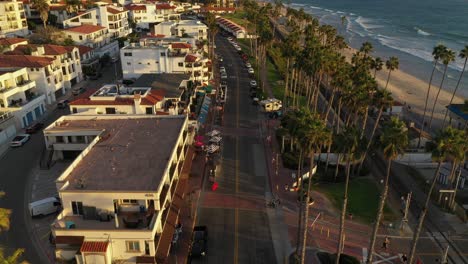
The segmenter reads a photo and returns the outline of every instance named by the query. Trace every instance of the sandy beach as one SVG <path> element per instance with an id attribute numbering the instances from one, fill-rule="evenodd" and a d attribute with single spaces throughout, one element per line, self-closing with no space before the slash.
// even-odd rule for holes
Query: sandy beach
<path id="1" fill-rule="evenodd" d="M 423 80 L 399 70 L 396 70 L 391 73 L 390 81 L 387 89 L 392 92 L 393 98 L 397 101 L 410 106 L 411 110 L 404 113 L 409 115 L 403 116 L 408 119 L 416 117 L 421 121 L 424 110 L 425 99 L 428 87 L 428 81 L 430 77 L 430 72 L 427 73 L 427 81 Z M 452 95 L 452 93 L 445 90 L 441 90 L 434 114 L 434 118 L 432 126 L 432 131 L 435 131 L 441 127 L 443 119 L 445 115 L 446 107 L 449 103 Z M 430 117 L 434 100 L 439 89 L 438 83 L 433 85 L 432 83 L 426 116 L 427 121 Z M 380 88 L 384 88 L 387 80 L 388 72 L 384 65 L 384 69 L 377 73 L 376 78 Z M 345 55 L 350 62 L 352 54 L 357 50 L 350 48 L 343 50 L 343 55 Z M 463 103 L 464 99 L 457 95 L 454 99 L 453 103 Z"/>

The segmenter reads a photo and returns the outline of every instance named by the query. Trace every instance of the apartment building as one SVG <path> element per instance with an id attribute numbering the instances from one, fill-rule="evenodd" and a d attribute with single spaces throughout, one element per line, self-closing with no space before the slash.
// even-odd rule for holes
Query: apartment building
<path id="1" fill-rule="evenodd" d="M 247 33 L 246 29 L 242 26 L 228 19 L 220 17 L 217 17 L 216 19 L 217 23 L 220 27 L 233 35 L 237 38 L 245 38 L 247 37 Z"/>
<path id="2" fill-rule="evenodd" d="M 146 39 L 137 43 L 132 43 L 120 50 L 122 69 L 124 78 L 138 78 L 140 75 L 148 73 L 183 73 L 191 75 L 191 80 L 205 82 L 211 78 L 211 61 L 202 55 L 190 44 L 182 42 L 174 42 L 170 43 L 158 42 L 152 42 Z"/>
<path id="3" fill-rule="evenodd" d="M 185 192 L 193 153 L 188 150 L 193 138 L 193 130 L 185 116 L 125 115 L 72 115 L 61 117 L 43 131 L 47 148 L 54 151 L 54 158 L 74 158 L 74 162 L 56 179 L 56 184 L 63 208 L 51 227 L 55 242 L 57 260 L 75 260 L 79 263 L 87 264 L 108 263 L 163 263 L 168 256 L 172 239 Z"/>
<path id="4" fill-rule="evenodd" d="M 165 21 L 180 20 L 180 13 L 184 11 L 178 10 L 176 6 L 168 3 L 141 2 L 143 3 L 134 3 L 124 6 L 129 12 L 129 16 L 136 24 L 138 28 L 145 29 L 151 29 L 155 24 L 160 23 Z"/>
<path id="5" fill-rule="evenodd" d="M 75 28 L 84 25 L 90 25 L 99 26 L 103 27 L 107 29 L 109 33 L 109 37 L 113 39 L 126 36 L 132 32 L 132 28 L 129 28 L 128 19 L 128 11 L 121 7 L 105 4 L 107 5 L 101 5 L 95 8 L 87 10 L 88 11 L 77 13 L 79 14 L 63 21 L 64 28 Z"/>
<path id="6" fill-rule="evenodd" d="M 64 77 L 62 71 L 62 64 L 61 59 L 42 56 L 20 55 L 0 55 L 0 70 L 6 71 L 21 68 L 26 68 L 30 80 L 34 80 L 39 93 L 45 95 L 47 104 L 50 104 L 56 101 L 56 99 L 65 93 Z"/>
<path id="7" fill-rule="evenodd" d="M 28 40 L 23 38 L 0 38 L 0 45 L 2 48 L 3 49 L 0 53 L 3 53 L 7 51 L 11 51 L 15 49 L 16 47 L 20 45 L 24 45 L 28 44 Z"/>
<path id="8" fill-rule="evenodd" d="M 93 48 L 87 46 L 81 45 L 79 45 L 75 47 L 77 47 L 79 51 L 81 64 L 82 64 L 82 67 L 93 67 L 93 66 L 98 64 L 99 62 L 99 56 L 96 54 L 95 53 Z"/>
<path id="9" fill-rule="evenodd" d="M 25 36 L 29 34 L 27 22 L 22 2 L 17 0 L 0 0 L 0 36 L 6 37 Z"/>
<path id="10" fill-rule="evenodd" d="M 94 49 L 94 54 L 101 58 L 105 54 L 118 57 L 119 53 L 119 48 L 118 41 L 112 40 L 110 35 L 108 29 L 102 26 L 96 25 L 82 25 L 80 26 L 72 27 L 64 29 L 64 33 L 67 37 L 72 39 L 76 44 L 87 46 Z"/>
<path id="11" fill-rule="evenodd" d="M 59 60 L 61 63 L 62 72 L 63 76 L 63 84 L 66 89 L 70 89 L 74 85 L 82 81 L 83 77 L 81 62 L 79 51 L 78 47 L 70 46 L 63 46 L 48 44 L 41 45 L 33 44 L 27 44 L 25 45 L 18 45 L 13 51 L 5 53 L 8 54 L 26 55 L 39 56 L 43 56 L 53 58 Z"/>
<path id="12" fill-rule="evenodd" d="M 182 74 L 164 74 L 154 75 L 146 74 L 137 79 L 132 86 L 112 84 L 107 84 L 99 89 L 90 89 L 70 103 L 70 111 L 74 114 L 86 115 L 123 114 L 170 115 L 186 114 L 190 103 L 190 97 L 192 93 L 191 84 L 189 80 L 190 76 Z"/>
<path id="13" fill-rule="evenodd" d="M 35 81 L 30 79 L 27 68 L 22 68 L 0 69 L 0 112 L 4 113 L 8 112 L 13 115 L 15 119 L 16 127 L 24 128 L 30 125 L 45 113 L 45 95 L 36 86 Z"/>
<path id="14" fill-rule="evenodd" d="M 161 34 L 167 36 L 172 36 L 185 37 L 185 36 L 194 38 L 200 41 L 208 39 L 208 27 L 199 20 L 181 20 L 179 21 L 169 21 L 160 23 L 154 26 L 154 34 Z"/>

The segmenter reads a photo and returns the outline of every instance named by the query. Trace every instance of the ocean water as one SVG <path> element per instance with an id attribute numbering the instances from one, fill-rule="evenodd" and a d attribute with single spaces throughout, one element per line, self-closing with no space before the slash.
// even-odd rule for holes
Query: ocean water
<path id="1" fill-rule="evenodd" d="M 400 61 L 400 69 L 425 81 L 429 81 L 433 60 L 432 53 L 433 47 L 439 44 L 443 44 L 456 52 L 457 58 L 455 62 L 449 65 L 448 79 L 443 88 L 449 91 L 453 91 L 463 66 L 463 60 L 458 57 L 459 52 L 468 42 L 468 0 L 447 0 L 443 1 L 437 0 L 293 0 L 289 6 L 297 9 L 302 8 L 307 12 L 318 18 L 321 24 L 329 24 L 334 26 L 338 29 L 338 33 L 344 36 L 352 47 L 359 48 L 363 42 L 368 41 L 374 45 L 374 55 L 385 59 L 391 56 L 397 56 Z M 468 72 L 465 72 L 458 94 L 468 99 Z M 443 67 L 439 67 L 434 81 L 438 84 L 442 74 Z M 346 23 L 342 25 L 341 16 L 346 16 Z"/>

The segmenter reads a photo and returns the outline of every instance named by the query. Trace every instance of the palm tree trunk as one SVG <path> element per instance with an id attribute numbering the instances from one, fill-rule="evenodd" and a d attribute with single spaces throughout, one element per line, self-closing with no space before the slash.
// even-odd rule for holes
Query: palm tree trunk
<path id="1" fill-rule="evenodd" d="M 453 102 L 455 96 L 460 84 L 462 78 L 467 64 L 468 58 L 468 57 L 466 57 L 464 63 L 464 65 L 459 78 L 457 82 L 457 84 L 452 94 L 451 100 L 450 100 L 449 104 L 450 106 Z M 449 110 L 447 108 L 444 118 L 442 128 L 445 128 L 445 123 L 447 116 Z"/>
<path id="2" fill-rule="evenodd" d="M 448 68 L 448 64 L 446 64 L 445 67 L 443 75 L 440 86 L 435 98 L 432 110 L 431 115 L 429 122 L 428 129 L 430 129 L 432 124 L 433 117 L 435 110 L 439 95 L 441 90 L 442 90 L 443 84 L 446 74 L 446 72 Z"/>
<path id="3" fill-rule="evenodd" d="M 385 87 L 385 90 L 387 90 L 387 88 L 389 81 L 391 73 L 391 70 L 389 70 L 387 79 Z"/>
<path id="4" fill-rule="evenodd" d="M 362 160 L 359 165 L 358 170 L 358 175 L 359 175 L 362 168 L 362 166 L 366 158 L 371 145 L 376 131 L 382 115 L 384 106 L 382 105 L 379 110 L 378 116 L 377 117 L 372 131 L 367 145 L 364 153 L 363 156 Z"/>
<path id="5" fill-rule="evenodd" d="M 312 183 L 312 177 L 314 165 L 314 159 L 315 153 L 313 149 L 310 154 L 311 155 L 310 160 L 310 168 L 309 172 L 308 185 L 307 192 L 305 196 L 305 201 L 303 201 L 304 211 L 304 215 L 303 213 L 304 219 L 303 226 L 304 226 L 302 239 L 303 239 L 301 251 L 301 264 L 306 264 L 305 259 L 307 244 L 307 233 L 308 229 L 309 211 L 309 204 L 308 206 L 311 189 Z"/>
<path id="6" fill-rule="evenodd" d="M 439 60 L 435 60 L 433 69 L 431 75 L 428 88 L 426 95 L 425 104 L 424 108 L 423 117 L 421 125 L 420 134 L 419 132 L 418 147 L 417 145 L 418 149 L 420 147 L 421 139 L 422 132 L 424 131 L 424 126 L 426 114 L 430 91 L 433 77 L 438 61 Z"/>
<path id="7" fill-rule="evenodd" d="M 362 129 L 360 137 L 362 139 L 364 137 L 367 124 L 368 117 L 368 113 L 369 111 L 368 106 L 366 106 L 365 111 L 364 119 L 363 120 Z"/>
<path id="8" fill-rule="evenodd" d="M 338 181 L 337 180 L 337 178 L 339 171 L 339 164 L 341 156 L 341 155 L 339 152 L 337 155 L 336 165 L 334 177 L 334 182 Z"/>
<path id="9" fill-rule="evenodd" d="M 287 104 L 286 99 L 288 94 L 288 90 L 289 74 L 289 67 L 290 59 L 288 56 L 287 60 L 285 81 L 285 85 L 283 99 L 283 103 L 287 108 Z"/>
<path id="10" fill-rule="evenodd" d="M 332 91 L 332 92 L 329 102 L 328 101 L 328 106 L 325 114 L 325 118 L 324 119 L 327 124 L 328 118 L 329 112 L 330 112 L 332 107 L 337 88 L 335 86 Z"/>
<path id="11" fill-rule="evenodd" d="M 302 149 L 301 149 L 299 157 L 299 161 L 296 179 L 296 193 L 300 196 L 298 196 L 300 204 L 301 204 L 302 200 L 302 192 L 301 190 L 303 186 L 302 180 L 301 173 L 303 162 L 302 153 Z M 299 206 L 298 217 L 298 228 L 297 232 L 296 251 L 296 255 L 299 256 L 299 252 L 301 244 L 300 243 L 300 237 L 302 225 L 302 206 Z M 301 186 L 301 188 L 298 187 Z"/>
<path id="12" fill-rule="evenodd" d="M 455 183 L 453 196 L 452 196 L 450 204 L 450 210 L 452 210 L 453 212 L 455 205 L 455 200 L 458 188 L 459 183 L 459 179 L 461 175 L 462 168 L 461 167 L 461 163 L 459 163 L 458 167 L 459 171 L 457 176 L 455 178 Z"/>
<path id="13" fill-rule="evenodd" d="M 281 153 L 284 153 L 285 143 L 285 136 L 282 136 L 281 149 Z"/>
<path id="14" fill-rule="evenodd" d="M 442 163 L 443 162 L 439 161 L 438 166 L 434 175 L 432 181 L 429 191 L 427 195 L 423 209 L 419 217 L 419 220 L 417 225 L 416 232 L 414 233 L 410 251 L 408 261 L 408 263 L 413 263 L 415 252 L 416 254 L 416 248 L 422 229 L 426 214 L 427 214 L 431 196 L 439 175 Z"/>
<path id="15" fill-rule="evenodd" d="M 346 168 L 346 176 L 344 193 L 343 202 L 343 206 L 341 214 L 340 224 L 339 237 L 339 241 L 337 251 L 336 264 L 340 264 L 340 256 L 342 252 L 342 250 L 344 246 L 344 242 L 343 237 L 344 233 L 345 219 L 347 209 L 348 197 L 348 192 L 350 173 L 350 159 L 351 153 L 348 152 Z"/>
<path id="16" fill-rule="evenodd" d="M 338 102 L 338 109 L 337 116 L 336 133 L 338 134 L 340 131 L 341 112 L 342 99 L 340 95 L 340 98 Z"/>
<path id="17" fill-rule="evenodd" d="M 329 163 L 329 156 L 331 149 L 332 143 L 331 141 L 328 145 L 327 150 L 326 157 L 325 172 L 326 177 L 327 175 Z"/>
<path id="18" fill-rule="evenodd" d="M 374 226 L 370 244 L 368 253 L 368 257 L 367 262 L 368 264 L 372 263 L 373 256 L 375 248 L 375 245 L 380 224 L 381 221 L 383 217 L 383 212 L 388 192 L 389 184 L 389 180 L 391 169 L 392 160 L 390 158 L 388 161 L 387 170 L 384 188 L 381 196 L 377 213 L 376 220 Z"/>

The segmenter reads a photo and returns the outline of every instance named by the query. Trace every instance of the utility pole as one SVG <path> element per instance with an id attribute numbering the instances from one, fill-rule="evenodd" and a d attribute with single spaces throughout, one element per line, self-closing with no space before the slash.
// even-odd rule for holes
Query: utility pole
<path id="1" fill-rule="evenodd" d="M 443 254 L 441 263 L 443 264 L 447 264 L 448 263 L 447 259 L 449 247 L 449 246 L 448 244 Z"/>
<path id="2" fill-rule="evenodd" d="M 409 192 L 406 198 L 404 211 L 403 222 L 408 222 L 408 215 L 410 203 L 411 199 L 412 193 L 411 191 L 410 194 Z"/>

